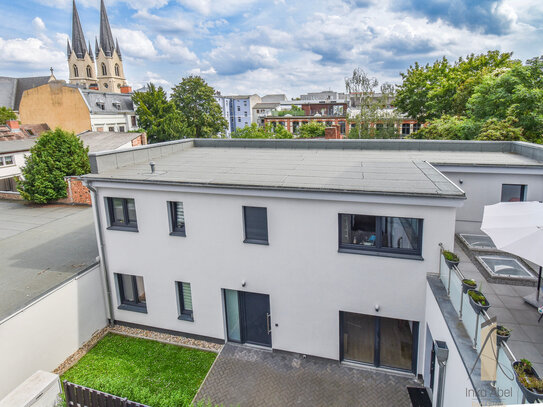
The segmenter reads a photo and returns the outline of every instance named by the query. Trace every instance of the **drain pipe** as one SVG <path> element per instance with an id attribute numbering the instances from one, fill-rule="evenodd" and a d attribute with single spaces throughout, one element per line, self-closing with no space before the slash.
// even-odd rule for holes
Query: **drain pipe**
<path id="1" fill-rule="evenodd" d="M 100 262 L 103 268 L 103 275 L 105 282 L 105 291 L 107 302 L 106 300 L 108 311 L 108 325 L 113 327 L 114 323 L 114 318 L 112 301 L 111 296 L 111 289 L 107 271 L 107 263 L 105 253 L 105 247 L 103 242 L 102 229 L 98 205 L 98 197 L 96 189 L 92 187 L 90 182 L 86 180 L 85 185 L 92 193 L 93 195 L 94 206 L 93 204 L 94 213 L 96 221 L 96 225 L 98 232 L 98 243 L 99 255 L 102 261 Z"/>
<path id="2" fill-rule="evenodd" d="M 437 397 L 436 403 L 436 407 L 442 407 L 443 405 L 444 391 L 446 370 L 446 366 L 448 358 L 449 352 L 447 345 L 444 341 L 435 341 L 435 354 L 438 362 L 439 368 L 439 379 Z"/>

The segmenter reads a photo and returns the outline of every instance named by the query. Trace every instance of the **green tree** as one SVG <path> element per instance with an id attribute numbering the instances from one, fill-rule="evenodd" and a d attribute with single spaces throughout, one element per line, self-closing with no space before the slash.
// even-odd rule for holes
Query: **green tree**
<path id="1" fill-rule="evenodd" d="M 522 136 L 531 141 L 539 141 L 543 132 L 543 57 L 538 57 L 527 61 L 525 65 L 517 65 L 509 69 L 498 70 L 484 77 L 480 84 L 475 87 L 473 94 L 468 101 L 468 114 L 477 120 L 484 121 L 494 118 L 508 123 L 522 129 Z M 509 117 L 516 119 L 507 121 Z"/>
<path id="2" fill-rule="evenodd" d="M 314 138 L 321 137 L 321 138 L 325 137 L 325 128 L 324 124 L 317 122 L 310 122 L 299 127 L 299 138 Z"/>
<path id="3" fill-rule="evenodd" d="M 423 66 L 416 63 L 408 69 L 406 73 L 400 73 L 403 81 L 398 87 L 395 98 L 395 105 L 399 111 L 420 122 L 425 122 L 445 115 L 458 114 L 463 115 L 466 110 L 466 104 L 476 86 L 486 74 L 500 68 L 510 68 L 520 64 L 519 60 L 512 60 L 512 53 L 501 53 L 497 51 L 489 51 L 485 54 L 476 55 L 472 54 L 464 58 L 460 58 L 452 65 L 445 57 L 430 64 Z"/>
<path id="4" fill-rule="evenodd" d="M 7 122 L 5 121 L 12 120 L 17 120 L 17 116 L 16 115 L 13 111 L 12 109 L 3 106 L 1 107 L 0 108 L 0 124 L 3 124 Z"/>
<path id="5" fill-rule="evenodd" d="M 417 139 L 452 140 L 471 140 L 476 138 L 481 128 L 481 123 L 465 117 L 445 115 L 428 123 L 427 127 L 423 127 L 418 131 L 410 135 L 409 138 Z"/>
<path id="6" fill-rule="evenodd" d="M 156 87 L 153 83 L 149 83 L 147 92 L 135 92 L 132 98 L 135 105 L 140 127 L 146 131 L 149 143 L 154 143 L 167 141 L 190 137 L 191 135 L 187 127 L 185 119 L 177 110 L 173 102 L 168 100 L 166 93 L 162 87 Z"/>
<path id="7" fill-rule="evenodd" d="M 274 128 L 269 124 L 263 127 L 259 126 L 255 123 L 253 123 L 249 126 L 246 126 L 242 128 L 238 129 L 232 133 L 231 138 L 255 138 L 270 139 L 274 138 L 279 139 L 288 139 L 293 138 L 292 134 L 281 125 L 279 125 Z"/>
<path id="8" fill-rule="evenodd" d="M 222 113 L 220 106 L 214 98 L 214 89 L 210 86 L 199 76 L 190 76 L 182 79 L 181 83 L 174 87 L 171 99 L 178 111 L 184 119 L 191 136 L 192 137 L 213 137 L 220 133 L 224 132 L 228 124 Z"/>
<path id="9" fill-rule="evenodd" d="M 275 129 L 274 130 L 274 138 L 279 139 L 289 139 L 293 138 L 293 136 L 286 128 L 281 125 L 277 125 Z"/>
<path id="10" fill-rule="evenodd" d="M 88 156 L 88 149 L 83 143 L 73 132 L 68 132 L 56 127 L 55 131 L 48 131 L 43 133 L 31 149 L 30 154 L 26 159 L 25 166 L 22 170 L 23 179 L 18 181 L 18 189 L 22 197 L 27 200 L 38 203 L 43 203 L 67 197 L 67 185 L 64 180 L 64 176 L 82 175 L 91 171 Z"/>
<path id="11" fill-rule="evenodd" d="M 517 121 L 514 117 L 508 117 L 507 119 L 501 120 L 494 118 L 487 120 L 483 126 L 479 134 L 476 138 L 476 140 L 487 141 L 526 141 L 522 136 L 522 128 L 516 127 Z"/>

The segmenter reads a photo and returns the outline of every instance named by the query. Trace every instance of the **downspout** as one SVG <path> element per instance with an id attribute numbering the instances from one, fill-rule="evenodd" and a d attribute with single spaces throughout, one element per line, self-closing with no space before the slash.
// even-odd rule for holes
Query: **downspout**
<path id="1" fill-rule="evenodd" d="M 98 243 L 99 255 L 101 259 L 101 265 L 103 266 L 103 270 L 105 282 L 105 293 L 107 301 L 106 300 L 108 311 L 108 325 L 113 327 L 114 323 L 113 307 L 111 295 L 111 289 L 107 269 L 107 263 L 105 253 L 105 249 L 103 241 L 101 220 L 99 212 L 98 203 L 98 199 L 97 192 L 95 188 L 91 186 L 89 181 L 86 181 L 85 184 L 88 189 L 92 192 L 94 204 L 93 207 L 97 224 L 96 224 L 98 231 Z"/>
<path id="2" fill-rule="evenodd" d="M 438 362 L 439 368 L 439 379 L 437 397 L 436 403 L 436 407 L 443 407 L 444 401 L 444 393 L 446 369 L 447 362 L 449 354 L 449 351 L 446 343 L 442 341 L 435 341 L 435 352 L 436 358 Z"/>

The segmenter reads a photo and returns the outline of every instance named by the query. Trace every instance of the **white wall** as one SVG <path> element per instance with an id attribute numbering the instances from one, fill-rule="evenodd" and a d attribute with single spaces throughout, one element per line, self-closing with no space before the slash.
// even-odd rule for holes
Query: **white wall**
<path id="1" fill-rule="evenodd" d="M 14 156 L 14 165 L 0 166 L 0 178 L 9 178 L 15 176 L 21 175 L 21 169 L 25 164 L 25 156 L 29 154 L 29 150 L 24 152 L 6 153 L 0 154 L 0 156 Z"/>
<path id="2" fill-rule="evenodd" d="M 441 169 L 447 177 L 466 192 L 467 199 L 462 207 L 457 210 L 457 224 L 456 228 L 458 233 L 481 233 L 480 228 L 484 210 L 484 206 L 494 204 L 501 201 L 501 196 L 502 184 L 520 184 L 527 185 L 527 201 L 539 201 L 543 200 L 543 171 L 539 175 L 537 171 L 526 169 L 522 170 L 505 168 L 488 170 L 483 169 L 471 170 L 460 167 L 455 169 L 448 167 Z"/>
<path id="3" fill-rule="evenodd" d="M 478 405 L 477 400 L 471 396 L 474 395 L 472 383 L 451 335 L 446 323 L 431 289 L 428 283 L 426 283 L 426 324 L 430 331 L 434 341 L 438 340 L 446 342 L 449 350 L 445 376 L 445 385 L 443 403 L 443 407 L 471 407 Z M 433 405 L 436 405 L 439 382 L 439 367 L 436 359 L 435 368 Z M 426 327 L 420 330 L 426 335 Z M 420 343 L 426 343 L 425 337 Z M 426 360 L 425 365 L 429 365 Z"/>
<path id="4" fill-rule="evenodd" d="M 52 371 L 91 337 L 94 332 L 103 328 L 107 323 L 100 267 L 96 267 L 71 280 L 12 316 L 0 322 L 0 389 L 0 399 L 38 370 Z"/>
<path id="5" fill-rule="evenodd" d="M 134 129 L 138 127 L 132 126 L 131 117 L 136 113 L 118 113 L 120 114 L 101 115 L 95 114 L 91 116 L 91 123 L 92 131 L 98 131 L 97 128 L 102 127 L 104 131 L 108 131 L 108 127 L 113 127 L 116 129 L 113 131 L 120 131 L 118 126 L 122 126 L 126 127 L 124 131 L 129 131 Z"/>
<path id="6" fill-rule="evenodd" d="M 438 242 L 452 247 L 454 228 L 455 208 L 445 207 L 242 196 L 179 192 L 170 192 L 104 188 L 98 183 L 100 211 L 103 222 L 106 253 L 112 288 L 116 286 L 112 273 L 123 273 L 144 276 L 148 314 L 115 309 L 115 319 L 135 323 L 219 338 L 225 338 L 223 315 L 222 288 L 269 294 L 273 326 L 272 341 L 273 348 L 339 359 L 339 310 L 376 315 L 375 304 L 380 304 L 379 316 L 418 321 L 424 320 L 426 273 L 438 271 L 439 252 Z M 423 261 L 354 254 L 338 253 L 338 213 L 347 213 L 424 218 Z M 108 230 L 103 201 L 105 196 L 134 198 L 137 212 L 139 233 Z M 242 205 L 268 207 L 269 246 L 244 244 Z M 179 321 L 174 281 L 191 282 L 195 322 Z M 170 201 L 184 202 L 187 237 L 170 236 L 166 202 Z M 120 305 L 116 295 L 114 306 Z M 242 289 L 241 280 L 248 282 Z"/>

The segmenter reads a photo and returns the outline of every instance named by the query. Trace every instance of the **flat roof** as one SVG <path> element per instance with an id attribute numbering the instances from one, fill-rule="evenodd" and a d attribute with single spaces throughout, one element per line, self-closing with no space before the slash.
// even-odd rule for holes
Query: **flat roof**
<path id="1" fill-rule="evenodd" d="M 28 138 L 24 139 L 12 140 L 0 141 L 0 154 L 9 153 L 19 152 L 24 151 L 29 151 L 34 145 L 37 139 L 38 138 Z"/>
<path id="2" fill-rule="evenodd" d="M 510 152 L 513 146 L 504 142 L 438 143 L 403 140 L 371 140 L 377 143 L 355 140 L 293 140 L 195 139 L 155 144 L 125 151 L 90 154 L 92 173 L 83 178 L 150 183 L 171 183 L 196 186 L 324 192 L 332 192 L 457 198 L 464 199 L 466 194 L 432 165 L 539 167 L 543 168 L 543 148 L 522 142 L 514 148 L 528 150 L 523 154 Z M 155 173 L 150 172 L 149 160 L 155 162 Z"/>
<path id="3" fill-rule="evenodd" d="M 0 200 L 0 321 L 21 309 L 39 297 L 97 263 L 98 251 L 94 226 L 92 208 L 88 207 L 63 205 L 34 205 L 19 201 Z"/>
<path id="4" fill-rule="evenodd" d="M 78 137 L 83 141 L 84 145 L 89 147 L 89 152 L 94 152 L 111 150 L 115 150 L 122 147 L 143 134 L 144 133 L 132 132 L 102 132 L 89 131 L 78 134 Z"/>

